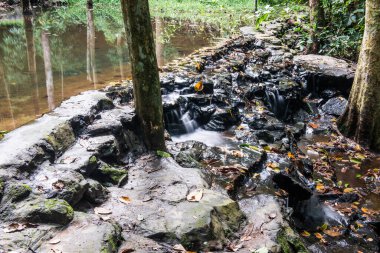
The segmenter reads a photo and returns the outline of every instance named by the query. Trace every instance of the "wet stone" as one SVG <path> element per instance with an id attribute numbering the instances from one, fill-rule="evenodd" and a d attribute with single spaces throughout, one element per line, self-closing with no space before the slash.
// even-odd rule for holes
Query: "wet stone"
<path id="1" fill-rule="evenodd" d="M 331 99 L 330 99 L 323 105 L 322 105 L 321 109 L 324 113 L 329 114 L 335 116 L 342 116 L 348 104 L 348 102 L 345 98 L 341 97 L 336 97 Z"/>
<path id="2" fill-rule="evenodd" d="M 102 185 L 102 184 L 95 180 L 89 179 L 87 179 L 87 181 L 89 185 L 87 190 L 84 194 L 84 199 L 85 199 L 91 203 L 96 204 L 100 204 L 104 202 L 108 199 L 109 195 L 109 192 L 107 188 Z"/>

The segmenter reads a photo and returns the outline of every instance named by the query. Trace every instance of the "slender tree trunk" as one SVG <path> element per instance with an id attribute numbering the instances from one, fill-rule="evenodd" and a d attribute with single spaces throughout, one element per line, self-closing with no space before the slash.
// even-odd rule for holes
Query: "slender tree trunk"
<path id="1" fill-rule="evenodd" d="M 257 12 L 258 10 L 258 0 L 254 0 L 254 11 Z"/>
<path id="2" fill-rule="evenodd" d="M 350 95 L 348 108 L 338 122 L 339 127 L 342 133 L 358 142 L 375 150 L 380 152 L 380 0 L 366 0 L 365 30 L 355 78 L 353 86 Z"/>
<path id="3" fill-rule="evenodd" d="M 22 4 L 23 14 L 26 15 L 30 15 L 32 14 L 32 10 L 30 0 L 22 0 Z"/>
<path id="4" fill-rule="evenodd" d="M 93 84 L 95 89 L 97 88 L 97 79 L 96 70 L 95 51 L 95 45 L 96 41 L 95 30 L 94 18 L 92 6 L 93 6 L 92 1 L 88 1 L 87 4 L 87 79 Z"/>
<path id="5" fill-rule="evenodd" d="M 148 149 L 153 150 L 165 150 L 163 115 L 162 100 L 161 95 L 157 61 L 155 51 L 154 41 L 150 16 L 148 0 L 121 0 L 121 5 L 123 13 L 128 45 L 132 68 L 132 75 L 134 90 L 134 95 L 136 112 L 142 131 L 144 141 Z"/>
<path id="6" fill-rule="evenodd" d="M 164 45 L 162 42 L 163 31 L 162 22 L 161 18 L 157 17 L 155 19 L 155 27 L 156 41 L 155 39 L 156 45 L 156 54 L 157 58 L 158 66 L 163 66 L 164 64 Z"/>
<path id="7" fill-rule="evenodd" d="M 49 111 L 55 108 L 54 95 L 54 89 L 53 76 L 51 60 L 51 54 L 48 35 L 45 31 L 41 31 L 41 42 L 43 51 L 44 67 L 45 69 L 46 85 Z"/>
<path id="8" fill-rule="evenodd" d="M 37 76 L 36 57 L 36 52 L 34 38 L 34 33 L 33 16 L 25 15 L 24 16 L 24 26 L 26 38 L 27 51 L 28 69 L 29 74 L 31 81 L 31 82 L 35 88 L 35 93 L 34 91 L 33 96 L 35 111 L 35 115 L 39 115 L 39 95 L 38 80 Z"/>
<path id="9" fill-rule="evenodd" d="M 320 28 L 324 26 L 325 24 L 325 18 L 323 6 L 321 0 L 309 0 L 310 10 L 310 24 L 311 28 L 310 31 L 310 36 L 311 44 L 309 48 L 309 53 L 318 53 L 319 49 L 319 41 L 318 34 L 320 30 Z"/>

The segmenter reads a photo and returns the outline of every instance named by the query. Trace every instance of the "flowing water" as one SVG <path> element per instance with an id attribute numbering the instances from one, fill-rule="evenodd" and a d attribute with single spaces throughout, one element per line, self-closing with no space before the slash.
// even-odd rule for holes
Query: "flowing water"
<path id="1" fill-rule="evenodd" d="M 90 9 L 86 12 L 85 23 L 63 19 L 61 23 L 51 27 L 45 24 L 45 16 L 50 13 L 42 13 L 32 17 L 24 17 L 17 12 L 0 21 L 0 130 L 11 130 L 22 125 L 55 108 L 64 100 L 85 90 L 101 88 L 112 82 L 120 82 L 131 77 L 126 41 L 122 26 L 104 25 L 103 20 L 97 18 Z M 173 59 L 185 56 L 197 49 L 213 44 L 219 35 L 214 29 L 174 21 L 163 20 L 155 17 L 152 22 L 156 41 L 156 52 L 159 65 L 162 66 Z M 191 125 L 186 115 L 182 115 L 187 127 L 195 129 L 196 125 Z"/>

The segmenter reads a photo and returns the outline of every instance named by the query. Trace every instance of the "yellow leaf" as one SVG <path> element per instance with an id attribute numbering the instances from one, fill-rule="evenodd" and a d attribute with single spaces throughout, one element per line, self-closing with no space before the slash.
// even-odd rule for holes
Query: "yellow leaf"
<path id="1" fill-rule="evenodd" d="M 364 213 L 368 213 L 369 211 L 367 208 L 363 207 L 362 206 L 361 211 Z"/>
<path id="2" fill-rule="evenodd" d="M 341 235 L 342 234 L 338 231 L 336 230 L 332 230 L 333 229 L 329 230 L 325 230 L 324 233 L 331 237 L 337 237 Z"/>
<path id="3" fill-rule="evenodd" d="M 290 152 L 288 152 L 288 156 L 290 159 L 294 159 L 296 157 Z"/>
<path id="4" fill-rule="evenodd" d="M 308 237 L 310 236 L 310 233 L 306 231 L 303 231 L 301 234 L 301 236 Z"/>
<path id="5" fill-rule="evenodd" d="M 119 201 L 123 203 L 128 204 L 132 201 L 131 200 L 130 198 L 126 196 L 123 196 L 119 198 Z"/>
<path id="6" fill-rule="evenodd" d="M 350 193 L 354 191 L 354 189 L 352 188 L 346 188 L 345 190 L 344 188 L 344 193 Z"/>
<path id="7" fill-rule="evenodd" d="M 203 90 L 204 86 L 203 87 L 203 83 L 204 82 L 200 81 L 199 82 L 195 84 L 194 89 L 196 92 L 199 92 Z"/>
<path id="8" fill-rule="evenodd" d="M 324 223 L 321 227 L 320 229 L 323 231 L 327 229 L 328 228 L 328 224 Z"/>

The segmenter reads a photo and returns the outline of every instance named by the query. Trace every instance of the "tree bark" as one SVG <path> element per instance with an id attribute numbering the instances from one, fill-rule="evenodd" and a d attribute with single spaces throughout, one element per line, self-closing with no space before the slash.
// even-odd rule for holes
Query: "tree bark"
<path id="1" fill-rule="evenodd" d="M 32 14 L 32 10 L 30 0 L 22 0 L 22 5 L 23 13 L 24 15 L 28 15 Z"/>
<path id="2" fill-rule="evenodd" d="M 132 68 L 132 75 L 134 91 L 134 96 L 136 112 L 141 128 L 144 142 L 149 150 L 165 150 L 164 130 L 163 119 L 163 111 L 159 77 L 151 21 L 150 17 L 148 0 L 121 0 L 121 6 L 123 14 L 127 37 L 128 45 Z"/>
<path id="3" fill-rule="evenodd" d="M 164 33 L 163 28 L 162 21 L 160 17 L 155 17 L 155 30 L 156 54 L 158 66 L 160 67 L 164 65 L 164 45 L 162 41 L 163 31 Z"/>
<path id="4" fill-rule="evenodd" d="M 310 14 L 310 36 L 311 44 L 309 48 L 309 53 L 314 53 L 314 54 L 318 53 L 319 49 L 319 41 L 318 34 L 320 30 L 320 28 L 324 26 L 325 22 L 325 18 L 323 6 L 321 0 L 309 0 Z"/>
<path id="5" fill-rule="evenodd" d="M 367 0 L 366 3 L 365 30 L 354 83 L 350 95 L 348 107 L 343 115 L 338 121 L 338 125 L 342 133 L 348 137 L 353 139 L 359 143 L 380 152 L 380 0 Z"/>

